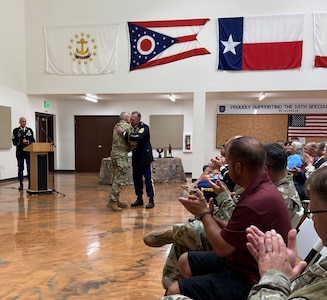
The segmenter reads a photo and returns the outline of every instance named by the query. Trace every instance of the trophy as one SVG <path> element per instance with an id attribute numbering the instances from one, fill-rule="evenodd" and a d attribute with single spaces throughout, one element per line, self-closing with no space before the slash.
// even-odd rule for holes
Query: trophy
<path id="1" fill-rule="evenodd" d="M 159 149 L 159 147 L 157 150 L 158 154 L 158 158 L 161 158 L 162 157 L 161 154 L 163 151 L 163 149 Z"/>
<path id="2" fill-rule="evenodd" d="M 169 156 L 167 156 L 172 158 L 173 157 L 172 154 L 172 148 L 170 142 L 169 145 L 168 150 Z"/>
<path id="3" fill-rule="evenodd" d="M 164 158 L 167 158 L 167 147 L 164 147 Z"/>

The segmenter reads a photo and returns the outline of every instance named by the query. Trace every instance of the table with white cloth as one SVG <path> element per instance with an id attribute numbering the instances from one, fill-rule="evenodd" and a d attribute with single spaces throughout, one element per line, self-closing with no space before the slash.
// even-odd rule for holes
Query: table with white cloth
<path id="1" fill-rule="evenodd" d="M 152 164 L 152 178 L 155 183 L 168 183 L 172 182 L 181 183 L 186 182 L 186 179 L 181 159 L 176 157 L 170 157 L 166 158 L 156 158 Z M 100 169 L 98 184 L 112 184 L 113 178 L 111 161 L 111 157 L 103 158 Z M 127 172 L 127 177 L 126 184 L 133 184 L 132 169 L 132 158 L 128 158 L 129 164 Z"/>

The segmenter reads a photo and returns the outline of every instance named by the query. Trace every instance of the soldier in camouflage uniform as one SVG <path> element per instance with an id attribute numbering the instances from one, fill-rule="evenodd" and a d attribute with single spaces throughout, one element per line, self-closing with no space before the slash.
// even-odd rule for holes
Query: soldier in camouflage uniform
<path id="1" fill-rule="evenodd" d="M 172 283 L 180 278 L 180 276 L 177 265 L 178 259 L 183 252 L 192 251 L 211 251 L 212 247 L 207 239 L 203 225 L 201 221 L 197 220 L 184 224 L 174 224 L 172 232 L 172 246 L 163 269 L 162 285 L 166 290 Z M 287 161 L 287 154 L 283 147 L 276 143 L 264 144 L 267 155 L 266 166 L 269 176 L 282 195 L 284 199 L 291 217 L 292 218 L 301 209 L 301 201 L 293 182 L 292 175 L 288 175 L 286 167 Z M 214 216 L 224 221 L 228 221 L 233 211 L 239 197 L 243 190 L 241 187 L 237 186 L 234 198 L 231 196 L 226 186 L 218 183 L 218 185 L 211 185 L 217 195 L 216 199 L 217 205 L 213 211 Z"/>
<path id="2" fill-rule="evenodd" d="M 301 274 L 300 273 L 306 264 L 302 261 L 296 265 L 296 257 L 297 253 L 296 244 L 296 232 L 293 230 L 290 234 L 288 244 L 288 252 L 285 251 L 285 243 L 279 239 L 274 230 L 265 234 L 256 232 L 253 227 L 247 230 L 250 235 L 249 240 L 248 248 L 251 253 L 258 261 L 261 278 L 258 284 L 253 287 L 249 295 L 249 300 L 270 299 L 291 299 L 295 300 L 314 299 L 326 299 L 327 291 L 327 257 L 309 267 L 306 271 Z M 311 174 L 306 183 L 307 193 L 310 197 L 310 206 L 313 216 L 314 226 L 325 247 L 327 243 L 327 167 L 321 167 Z M 260 234 L 262 238 L 258 240 Z M 172 299 L 179 299 L 177 297 Z"/>
<path id="3" fill-rule="evenodd" d="M 283 263 L 278 265 L 281 266 L 286 265 L 289 270 L 291 268 L 290 264 L 285 264 L 285 260 L 287 260 L 283 253 L 279 253 L 277 252 L 273 258 L 269 262 L 270 264 L 268 268 L 268 261 L 265 262 L 267 270 L 263 275 L 259 283 L 253 287 L 250 292 L 248 300 L 274 300 L 279 299 L 306 300 L 310 299 L 315 300 L 325 299 L 327 291 L 327 257 L 323 258 L 320 262 L 313 265 L 305 272 L 296 277 L 291 281 L 290 279 L 294 274 L 287 275 L 286 270 L 277 270 L 276 266 L 277 264 L 277 259 Z M 192 300 L 191 298 L 181 295 L 172 295 L 161 297 L 160 300 Z M 260 255 L 266 255 L 265 251 Z M 327 221 L 324 226 L 327 227 Z"/>
<path id="4" fill-rule="evenodd" d="M 291 217 L 292 218 L 299 212 L 302 206 L 301 200 L 299 195 L 294 184 L 293 175 L 287 174 L 287 155 L 286 151 L 284 147 L 276 143 L 269 143 L 264 145 L 264 147 L 267 152 L 266 167 L 270 178 L 282 195 L 284 199 Z"/>
<path id="5" fill-rule="evenodd" d="M 114 126 L 113 133 L 113 140 L 111 152 L 111 158 L 113 177 L 112 188 L 109 196 L 109 200 L 107 204 L 107 207 L 115 211 L 121 211 L 122 209 L 127 207 L 127 205 L 119 200 L 120 194 L 125 184 L 126 180 L 126 175 L 128 167 L 128 152 L 132 150 L 132 148 L 136 146 L 131 144 L 126 141 L 118 131 L 117 128 L 120 127 L 126 131 L 131 132 L 133 127 L 130 124 L 130 114 L 126 112 L 122 112 L 119 117 L 120 121 Z"/>

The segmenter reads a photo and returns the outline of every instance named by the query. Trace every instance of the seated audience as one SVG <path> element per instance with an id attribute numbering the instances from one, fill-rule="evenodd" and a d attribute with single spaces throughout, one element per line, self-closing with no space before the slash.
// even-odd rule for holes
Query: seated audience
<path id="1" fill-rule="evenodd" d="M 191 188 L 199 188 L 203 192 L 205 197 L 208 202 L 211 197 L 215 198 L 216 196 L 211 187 L 208 181 L 208 175 L 210 175 L 210 180 L 215 182 L 219 179 L 225 183 L 230 191 L 234 193 L 235 185 L 231 179 L 229 175 L 228 166 L 225 161 L 225 143 L 220 148 L 220 156 L 217 156 L 209 161 L 208 164 L 203 167 L 202 173 L 197 180 L 193 182 L 190 186 L 185 185 L 181 186 L 186 189 Z"/>
<path id="2" fill-rule="evenodd" d="M 314 165 L 315 169 L 319 168 L 326 160 L 326 158 L 324 156 L 324 152 L 326 144 L 326 141 L 319 141 L 317 144 L 317 152 L 316 154 L 317 158 L 313 163 L 313 167 Z"/>
<path id="3" fill-rule="evenodd" d="M 300 142 L 294 141 L 291 144 L 289 149 L 290 153 L 287 160 L 287 168 L 291 171 L 294 167 L 301 168 L 303 164 L 303 159 L 302 161 L 303 154 L 303 150 L 302 145 Z"/>
<path id="4" fill-rule="evenodd" d="M 271 180 L 275 185 L 282 195 L 284 199 L 289 212 L 291 218 L 293 218 L 296 213 L 299 212 L 302 206 L 300 197 L 295 187 L 293 180 L 293 176 L 288 174 L 287 167 L 287 153 L 283 147 L 275 143 L 269 143 L 263 145 L 267 153 L 266 164 L 266 170 Z"/>
<path id="5" fill-rule="evenodd" d="M 292 142 L 290 141 L 286 141 L 288 142 L 285 142 L 284 146 L 287 154 L 288 156 L 291 155 L 290 148 Z"/>
<path id="6" fill-rule="evenodd" d="M 306 162 L 305 173 L 306 178 L 308 178 L 312 172 L 316 169 L 317 169 L 326 161 L 324 155 L 324 151 L 326 142 L 325 141 L 321 141 L 315 144 L 317 145 L 316 148 L 315 157 L 313 157 Z"/>
<path id="7" fill-rule="evenodd" d="M 276 143 L 284 147 L 285 143 L 283 140 L 277 140 Z"/>
<path id="8" fill-rule="evenodd" d="M 209 241 L 214 251 L 195 251 L 182 254 L 178 263 L 179 269 L 183 278 L 174 283 L 167 289 L 167 295 L 181 293 L 189 297 L 196 299 L 246 299 L 251 288 L 259 279 L 258 267 L 246 248 L 246 228 L 252 223 L 264 231 L 276 227 L 286 241 L 287 233 L 291 227 L 291 221 L 283 198 L 278 190 L 272 183 L 265 171 L 266 152 L 261 143 L 251 137 L 241 137 L 230 140 L 227 144 L 226 159 L 230 167 L 229 172 L 233 181 L 244 188 L 244 192 L 240 196 L 229 221 L 225 222 L 215 221 L 202 194 L 190 195 L 186 198 L 180 196 L 179 200 L 188 210 L 202 221 Z M 213 207 L 213 201 L 209 201 L 209 207 Z"/>
<path id="9" fill-rule="evenodd" d="M 209 161 L 207 165 L 203 166 L 203 172 L 196 181 L 192 182 L 193 183 L 189 186 L 192 187 L 197 187 L 200 182 L 202 181 L 206 181 L 206 176 L 209 174 L 218 175 L 216 174 L 221 174 L 222 177 L 225 177 L 224 171 L 222 170 L 226 169 L 227 163 L 226 165 L 225 158 L 225 144 L 220 145 L 220 155 L 213 158 Z M 227 168 L 227 173 L 228 171 L 228 166 Z"/>
<path id="10" fill-rule="evenodd" d="M 180 278 L 180 276 L 177 265 L 178 259 L 182 253 L 189 251 L 211 251 L 212 248 L 206 236 L 202 222 L 197 220 L 183 224 L 175 224 L 172 229 L 156 232 L 150 232 L 144 236 L 144 241 L 146 245 L 153 247 L 159 247 L 169 243 L 173 243 L 165 264 L 163 270 L 162 285 L 166 289 L 176 280 Z M 271 143 L 263 145 L 267 153 L 266 164 L 266 169 L 270 178 L 282 195 L 292 219 L 301 207 L 301 201 L 293 183 L 292 176 L 287 174 L 286 164 L 287 160 L 287 155 L 284 148 L 275 143 Z M 232 198 L 227 188 L 221 188 L 211 183 L 217 194 L 216 200 L 219 205 L 214 207 L 213 216 L 224 221 L 229 220 L 238 198 L 243 189 L 239 188 L 236 193 L 236 197 Z"/>
<path id="11" fill-rule="evenodd" d="M 324 160 L 326 160 L 318 167 L 320 168 L 326 166 L 327 166 L 327 144 L 326 142 L 325 147 L 322 153 L 323 153 Z"/>
<path id="12" fill-rule="evenodd" d="M 303 148 L 304 153 L 303 156 L 303 164 L 301 168 L 301 172 L 303 172 L 302 176 L 305 176 L 305 181 L 308 176 L 307 173 L 311 165 L 311 168 L 313 164 L 317 159 L 317 146 L 316 142 L 307 142 Z"/>
<path id="13" fill-rule="evenodd" d="M 325 299 L 327 294 L 327 257 L 309 267 L 307 271 L 300 273 L 306 266 L 305 262 L 296 263 L 297 256 L 296 239 L 296 230 L 290 230 L 288 237 L 288 244 L 287 248 L 280 235 L 273 230 L 263 233 L 255 227 L 252 226 L 247 229 L 248 235 L 248 241 L 247 246 L 252 255 L 258 262 L 261 278 L 258 284 L 254 285 L 251 289 L 248 300 L 265 299 Z M 313 217 L 314 226 L 324 246 L 327 246 L 327 166 L 318 169 L 310 175 L 305 186 L 310 198 L 310 206 Z"/>
<path id="14" fill-rule="evenodd" d="M 307 199 L 304 190 L 304 184 L 306 179 L 305 174 L 302 169 L 304 165 L 303 156 L 303 150 L 302 145 L 301 143 L 297 141 L 293 141 L 290 147 L 290 151 L 291 155 L 288 156 L 287 166 L 288 170 L 292 175 L 293 173 L 293 180 L 296 188 L 300 196 L 301 200 Z"/>
<path id="15" fill-rule="evenodd" d="M 303 158 L 303 159 L 305 162 L 306 163 L 311 162 L 311 165 L 317 158 L 317 143 L 315 142 L 307 142 L 303 148 L 304 153 Z"/>
<path id="16" fill-rule="evenodd" d="M 294 167 L 290 172 L 293 174 L 293 179 L 296 187 L 302 200 L 305 200 L 307 197 L 304 190 L 304 186 L 305 182 L 312 172 L 319 168 L 323 163 L 324 165 L 325 160 L 323 152 L 326 142 L 322 141 L 318 143 L 312 142 L 307 143 L 304 147 L 304 154 L 303 158 L 304 162 L 301 168 Z"/>
<path id="17" fill-rule="evenodd" d="M 326 144 L 326 141 L 319 141 L 317 144 L 317 150 L 316 155 L 317 159 L 315 160 L 313 164 L 316 169 L 320 167 L 322 163 L 324 163 L 326 160 L 324 156 L 324 152 Z"/>

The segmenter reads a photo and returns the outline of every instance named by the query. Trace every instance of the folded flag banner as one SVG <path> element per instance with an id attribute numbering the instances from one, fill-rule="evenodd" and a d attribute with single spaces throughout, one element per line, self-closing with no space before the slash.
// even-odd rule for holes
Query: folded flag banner
<path id="1" fill-rule="evenodd" d="M 117 59 L 117 46 L 119 31 L 119 24 L 104 24 L 105 25 L 69 26 L 50 26 L 44 28 L 44 32 L 46 48 L 46 69 L 47 73 L 84 75 L 110 73 L 116 71 Z"/>
<path id="2" fill-rule="evenodd" d="M 197 39 L 197 35 L 209 19 L 188 19 L 186 20 L 150 21 L 138 22 L 128 22 L 130 42 L 130 71 L 138 69 L 156 66 L 180 60 L 194 56 L 201 55 L 210 54 L 210 52 L 200 45 Z"/>
<path id="3" fill-rule="evenodd" d="M 326 68 L 327 66 L 327 13 L 325 12 L 323 13 L 315 13 L 314 16 L 314 35 L 315 55 L 314 66 L 317 67 L 321 67 Z"/>
<path id="4" fill-rule="evenodd" d="M 302 59 L 303 30 L 304 14 L 289 14 L 287 15 L 271 15 L 251 17 L 218 18 L 218 46 L 219 48 L 218 69 L 223 70 L 271 70 L 300 68 Z"/>

